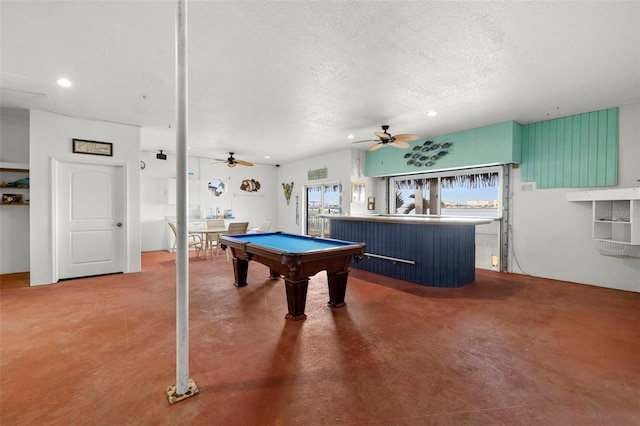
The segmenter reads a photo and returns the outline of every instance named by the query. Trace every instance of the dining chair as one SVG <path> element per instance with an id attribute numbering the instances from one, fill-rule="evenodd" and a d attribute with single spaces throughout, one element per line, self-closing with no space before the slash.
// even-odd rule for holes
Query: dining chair
<path id="1" fill-rule="evenodd" d="M 213 250 L 215 245 L 217 248 L 217 234 L 213 234 L 206 232 L 206 239 L 205 243 L 206 249 L 210 255 L 213 255 Z M 207 219 L 206 224 L 207 228 L 225 228 L 225 223 L 224 219 Z"/>
<path id="2" fill-rule="evenodd" d="M 227 230 L 224 234 L 219 234 L 217 243 L 216 248 L 216 257 L 218 257 L 219 253 L 220 240 L 219 239 L 220 235 L 235 235 L 242 234 L 246 233 L 248 226 L 249 222 L 231 222 Z M 229 256 L 227 250 L 227 261 L 229 261 Z"/>
<path id="3" fill-rule="evenodd" d="M 268 232 L 271 226 L 272 222 L 271 220 L 265 220 L 260 227 L 257 232 L 260 233 L 264 233 Z"/>
<path id="4" fill-rule="evenodd" d="M 225 227 L 225 220 L 223 219 L 207 219 L 206 222 L 208 228 L 214 228 L 221 227 Z"/>
<path id="5" fill-rule="evenodd" d="M 203 238 L 200 235 L 188 233 L 188 248 L 194 248 L 196 251 L 196 256 L 200 256 L 198 254 L 204 250 Z M 167 222 L 174 235 L 174 243 L 172 248 L 170 252 L 170 259 L 171 259 L 176 248 L 177 240 L 177 232 L 176 225 L 171 222 Z"/>

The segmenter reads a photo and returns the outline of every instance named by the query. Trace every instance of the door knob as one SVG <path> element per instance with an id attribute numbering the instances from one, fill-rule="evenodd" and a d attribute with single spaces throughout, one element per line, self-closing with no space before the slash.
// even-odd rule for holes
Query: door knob
<path id="1" fill-rule="evenodd" d="M 117 225 L 117 227 L 122 227 L 122 223 L 120 222 L 118 222 Z"/>

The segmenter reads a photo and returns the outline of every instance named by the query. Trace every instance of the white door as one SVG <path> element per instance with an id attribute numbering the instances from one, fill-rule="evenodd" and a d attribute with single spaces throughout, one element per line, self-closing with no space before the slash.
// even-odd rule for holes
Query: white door
<path id="1" fill-rule="evenodd" d="M 58 186 L 57 190 L 58 208 L 58 271 L 59 279 L 72 278 L 112 273 L 123 272 L 125 247 L 124 198 L 124 169 L 120 166 L 60 162 L 58 170 Z"/>

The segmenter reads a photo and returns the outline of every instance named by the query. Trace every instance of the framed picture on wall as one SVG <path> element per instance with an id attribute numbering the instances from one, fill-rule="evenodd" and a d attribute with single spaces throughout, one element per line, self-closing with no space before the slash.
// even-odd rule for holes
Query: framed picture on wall
<path id="1" fill-rule="evenodd" d="M 366 184 L 362 183 L 358 183 L 354 182 L 353 184 L 352 182 L 352 196 L 351 201 L 354 203 L 365 203 L 365 192 Z"/>
<path id="2" fill-rule="evenodd" d="M 113 144 L 108 142 L 102 142 L 86 140 L 76 139 L 72 139 L 72 152 L 74 153 L 94 155 L 113 156 Z"/>

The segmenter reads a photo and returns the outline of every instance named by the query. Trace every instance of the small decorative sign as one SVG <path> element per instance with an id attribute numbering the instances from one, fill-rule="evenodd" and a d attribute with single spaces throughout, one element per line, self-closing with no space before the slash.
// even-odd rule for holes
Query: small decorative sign
<path id="1" fill-rule="evenodd" d="M 325 168 L 310 170 L 308 172 L 308 180 L 311 180 L 324 179 L 328 177 L 328 170 L 325 166 Z"/>
<path id="2" fill-rule="evenodd" d="M 76 139 L 72 139 L 72 152 L 75 153 L 95 155 L 109 156 L 113 156 L 113 143 Z"/>

